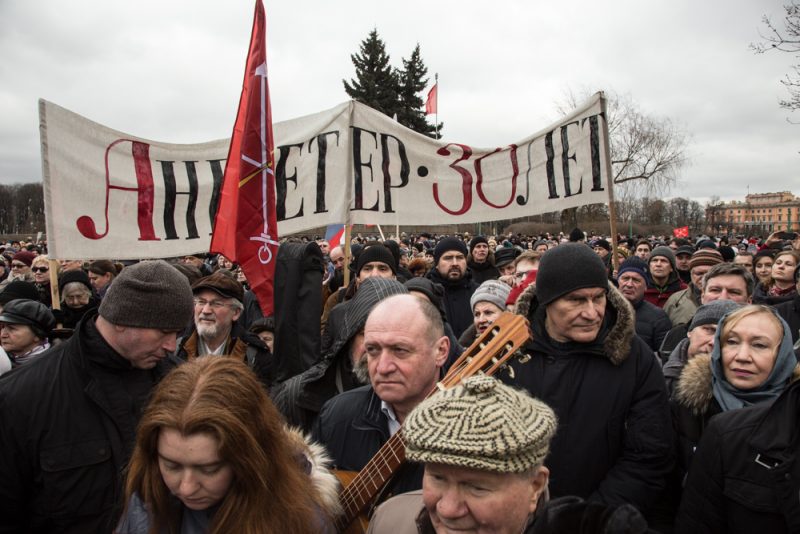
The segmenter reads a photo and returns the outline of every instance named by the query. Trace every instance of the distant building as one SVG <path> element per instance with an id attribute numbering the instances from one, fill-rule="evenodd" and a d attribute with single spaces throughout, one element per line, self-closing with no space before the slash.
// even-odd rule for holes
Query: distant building
<path id="1" fill-rule="evenodd" d="M 791 231 L 800 229 L 800 198 L 788 191 L 774 193 L 754 194 L 747 195 L 744 201 L 730 201 L 707 207 L 706 212 L 706 220 L 711 227 L 714 233 L 728 233 L 766 236 L 776 231 Z"/>

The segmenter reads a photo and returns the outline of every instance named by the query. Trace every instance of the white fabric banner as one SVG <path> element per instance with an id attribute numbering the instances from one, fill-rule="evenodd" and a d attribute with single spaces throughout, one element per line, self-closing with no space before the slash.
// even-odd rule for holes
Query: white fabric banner
<path id="1" fill-rule="evenodd" d="M 599 93 L 563 120 L 517 143 L 486 149 L 432 139 L 407 129 L 383 114 L 356 102 L 345 103 L 327 111 L 275 124 L 277 214 L 280 236 L 337 223 L 359 223 L 389 225 L 426 225 L 483 222 L 521 217 L 608 201 L 605 154 L 606 130 Z M 62 259 L 127 259 L 168 257 L 208 251 L 229 140 L 179 145 L 146 140 L 107 128 L 49 102 L 40 99 L 40 128 L 48 241 L 51 257 Z"/>

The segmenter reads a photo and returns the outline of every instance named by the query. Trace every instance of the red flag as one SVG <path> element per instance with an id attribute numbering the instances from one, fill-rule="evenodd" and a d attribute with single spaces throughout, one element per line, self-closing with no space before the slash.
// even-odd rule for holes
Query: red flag
<path id="1" fill-rule="evenodd" d="M 275 206 L 274 147 L 266 59 L 266 26 L 264 8 L 261 0 L 256 0 L 254 19 L 241 96 L 230 145 L 210 247 L 211 252 L 220 253 L 240 265 L 265 315 L 273 315 L 273 286 L 278 244 Z"/>
<path id="2" fill-rule="evenodd" d="M 428 94 L 425 106 L 426 106 L 426 115 L 433 114 L 437 113 L 438 87 L 438 83 L 436 83 L 431 89 Z"/>
<path id="3" fill-rule="evenodd" d="M 677 228 L 673 229 L 673 233 L 674 237 L 681 238 L 688 238 L 689 236 L 689 227 L 687 226 Z"/>

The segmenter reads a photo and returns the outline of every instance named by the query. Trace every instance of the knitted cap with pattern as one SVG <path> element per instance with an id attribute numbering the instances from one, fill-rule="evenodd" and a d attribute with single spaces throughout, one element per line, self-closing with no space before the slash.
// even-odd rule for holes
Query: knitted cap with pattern
<path id="1" fill-rule="evenodd" d="M 549 450 L 550 441 L 556 429 L 556 415 L 546 404 L 485 375 L 477 375 L 466 379 L 458 386 L 439 392 L 422 402 L 409 415 L 403 425 L 403 433 L 406 443 L 406 455 L 410 461 L 442 464 L 505 473 L 520 473 L 542 464 Z"/>
<path id="2" fill-rule="evenodd" d="M 709 248 L 702 248 L 693 253 L 689 262 L 689 268 L 690 270 L 698 266 L 713 266 L 724 262 L 722 255 L 717 250 Z"/>

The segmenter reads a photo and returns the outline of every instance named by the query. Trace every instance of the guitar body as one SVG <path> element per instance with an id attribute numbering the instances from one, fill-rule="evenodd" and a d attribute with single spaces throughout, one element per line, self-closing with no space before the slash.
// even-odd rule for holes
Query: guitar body
<path id="1" fill-rule="evenodd" d="M 346 529 L 341 531 L 342 534 L 366 534 L 369 523 L 368 518 L 363 513 L 358 515 Z M 333 472 L 343 488 L 349 486 L 359 473 L 355 471 L 346 471 L 334 470 Z"/>

